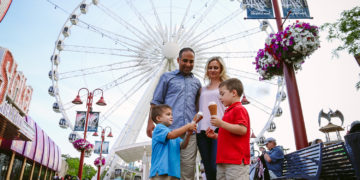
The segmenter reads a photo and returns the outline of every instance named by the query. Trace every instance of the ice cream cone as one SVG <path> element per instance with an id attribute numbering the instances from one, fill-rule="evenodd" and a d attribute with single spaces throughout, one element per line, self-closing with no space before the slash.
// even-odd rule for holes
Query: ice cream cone
<path id="1" fill-rule="evenodd" d="M 208 106 L 208 108 L 212 117 L 213 116 L 215 115 L 216 117 L 217 113 L 217 104 L 214 102 L 210 102 Z"/>
<path id="2" fill-rule="evenodd" d="M 194 122 L 197 123 L 203 118 L 203 113 L 202 112 L 198 112 L 195 116 L 194 118 Z"/>

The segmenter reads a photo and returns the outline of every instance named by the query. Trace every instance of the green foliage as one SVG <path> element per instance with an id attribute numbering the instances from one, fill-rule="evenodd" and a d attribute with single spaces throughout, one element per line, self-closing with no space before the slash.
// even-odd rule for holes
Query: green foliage
<path id="1" fill-rule="evenodd" d="M 360 54 L 360 7 L 354 7 L 353 9 L 344 11 L 341 13 L 341 17 L 334 23 L 326 23 L 320 27 L 323 30 L 328 29 L 329 33 L 328 37 L 327 37 L 329 41 L 336 39 L 342 40 L 343 44 L 334 49 L 332 54 L 338 57 L 338 52 L 343 50 L 347 50 L 349 54 L 355 55 Z"/>
<path id="2" fill-rule="evenodd" d="M 68 165 L 68 169 L 67 174 L 71 175 L 72 176 L 76 176 L 78 175 L 78 171 L 80 162 L 79 158 L 73 158 L 69 156 L 71 155 L 62 155 L 63 159 L 64 157 Z M 83 168 L 83 173 L 82 178 L 85 179 L 90 179 L 96 174 L 97 170 L 90 165 L 84 163 Z"/>

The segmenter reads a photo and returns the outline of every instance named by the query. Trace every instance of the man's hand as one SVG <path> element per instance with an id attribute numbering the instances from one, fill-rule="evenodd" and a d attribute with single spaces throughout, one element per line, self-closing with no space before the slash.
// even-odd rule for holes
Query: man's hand
<path id="1" fill-rule="evenodd" d="M 208 128 L 206 131 L 207 138 L 208 137 L 212 139 L 217 139 L 217 135 L 214 131 L 214 130 L 209 127 Z"/>
<path id="2" fill-rule="evenodd" d="M 223 121 L 219 118 L 216 116 L 211 116 L 211 118 L 210 123 L 214 126 L 218 127 L 222 127 L 222 125 Z"/>
<path id="3" fill-rule="evenodd" d="M 147 126 L 147 128 L 146 132 L 148 137 L 152 138 L 152 133 L 155 127 L 154 123 L 150 122 L 149 122 Z"/>

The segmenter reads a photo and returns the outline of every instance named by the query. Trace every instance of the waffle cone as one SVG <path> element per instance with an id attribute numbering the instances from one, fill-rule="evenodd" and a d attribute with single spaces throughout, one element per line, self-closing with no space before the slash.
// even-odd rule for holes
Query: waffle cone
<path id="1" fill-rule="evenodd" d="M 214 116 L 212 115 L 217 115 L 217 104 L 210 104 L 208 107 L 209 110 L 211 115 Z"/>

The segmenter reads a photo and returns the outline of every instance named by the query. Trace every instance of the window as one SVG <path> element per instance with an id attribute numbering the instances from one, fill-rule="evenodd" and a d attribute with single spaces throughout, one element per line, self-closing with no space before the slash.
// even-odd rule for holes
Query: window
<path id="1" fill-rule="evenodd" d="M 24 179 L 30 179 L 30 176 L 33 165 L 33 162 L 29 160 L 27 160 L 24 171 L 23 178 Z"/>
<path id="2" fill-rule="evenodd" d="M 40 167 L 40 165 L 39 164 L 35 164 L 35 166 L 33 174 L 32 180 L 38 180 L 39 173 Z"/>
<path id="3" fill-rule="evenodd" d="M 10 154 L 6 152 L 0 152 L 0 180 L 5 180 L 6 178 L 7 171 L 9 166 L 10 158 Z"/>
<path id="4" fill-rule="evenodd" d="M 14 161 L 11 174 L 10 177 L 10 179 L 20 179 L 20 174 L 23 162 L 23 158 L 21 157 L 16 156 L 14 160 Z"/>

